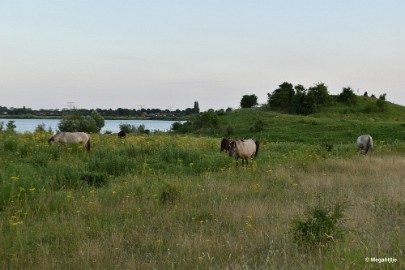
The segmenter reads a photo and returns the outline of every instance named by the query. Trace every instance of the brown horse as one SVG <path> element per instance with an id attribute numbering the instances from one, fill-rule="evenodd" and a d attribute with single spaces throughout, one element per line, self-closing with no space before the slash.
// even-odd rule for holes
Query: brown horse
<path id="1" fill-rule="evenodd" d="M 121 131 L 118 132 L 118 137 L 121 138 L 125 138 L 126 136 L 126 132 L 121 130 Z"/>
<path id="2" fill-rule="evenodd" d="M 221 141 L 220 148 L 220 152 L 228 152 L 229 150 L 230 142 L 231 142 L 230 138 L 223 138 Z"/>
<path id="3" fill-rule="evenodd" d="M 83 144 L 88 152 L 89 150 L 90 152 L 90 137 L 88 134 L 81 132 L 60 132 L 49 139 L 48 142 L 50 145 L 56 142 L 63 146 L 65 146 L 69 144 Z"/>
<path id="4" fill-rule="evenodd" d="M 257 157 L 259 149 L 259 141 L 255 139 L 238 139 L 230 142 L 229 155 L 230 157 L 234 156 L 238 161 L 238 158 L 242 158 L 242 166 L 244 165 L 244 161 L 246 161 L 246 165 L 248 165 L 248 159 L 251 158 Z"/>

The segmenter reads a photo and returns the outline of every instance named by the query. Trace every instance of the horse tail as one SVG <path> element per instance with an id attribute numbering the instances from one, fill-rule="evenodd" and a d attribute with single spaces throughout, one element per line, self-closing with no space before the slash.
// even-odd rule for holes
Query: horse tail
<path id="1" fill-rule="evenodd" d="M 89 137 L 85 145 L 85 148 L 88 150 L 86 151 L 90 151 L 91 145 L 90 141 L 90 137 Z"/>
<path id="2" fill-rule="evenodd" d="M 259 150 L 259 141 L 255 139 L 254 141 L 256 145 L 256 148 L 255 157 L 257 157 Z"/>
<path id="3" fill-rule="evenodd" d="M 372 139 L 370 135 L 368 135 L 367 139 L 367 143 L 365 153 L 366 155 L 371 148 L 372 151 L 373 147 L 373 144 Z"/>

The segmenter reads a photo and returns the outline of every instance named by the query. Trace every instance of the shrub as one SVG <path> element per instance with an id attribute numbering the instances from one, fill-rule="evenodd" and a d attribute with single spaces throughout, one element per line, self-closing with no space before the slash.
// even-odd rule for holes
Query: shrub
<path id="1" fill-rule="evenodd" d="M 35 133 L 44 133 L 46 132 L 45 128 L 45 124 L 43 123 L 41 124 L 39 124 L 35 129 Z"/>
<path id="2" fill-rule="evenodd" d="M 176 122 L 172 124 L 171 129 L 172 131 L 182 133 L 187 133 L 192 131 L 193 129 L 193 127 L 192 122 L 188 121 L 187 121 L 183 123 L 179 122 Z"/>
<path id="3" fill-rule="evenodd" d="M 341 92 L 338 96 L 338 101 L 342 103 L 345 103 L 349 105 L 353 105 L 357 103 L 357 98 L 355 94 L 351 88 L 349 87 L 345 87 L 344 89 L 343 87 L 342 94 Z"/>
<path id="4" fill-rule="evenodd" d="M 195 118 L 194 123 L 195 128 L 200 129 L 216 129 L 218 126 L 219 121 L 218 118 L 217 114 L 214 111 L 210 110 L 208 111 L 203 113 Z"/>
<path id="5" fill-rule="evenodd" d="M 7 138 L 6 140 L 5 138 L 3 145 L 4 143 L 4 150 L 7 151 L 16 151 L 18 147 L 18 141 L 15 139 L 11 138 Z"/>
<path id="6" fill-rule="evenodd" d="M 259 132 L 264 131 L 265 127 L 265 122 L 263 120 L 259 119 L 259 121 L 258 119 L 250 129 L 250 131 L 255 132 Z"/>
<path id="7" fill-rule="evenodd" d="M 9 133 L 15 133 L 15 127 L 16 129 L 15 121 L 9 121 L 6 126 L 6 132 Z"/>
<path id="8" fill-rule="evenodd" d="M 134 133 L 147 134 L 151 133 L 149 132 L 151 131 L 145 128 L 145 125 L 142 124 L 138 126 L 127 124 L 121 124 L 119 125 L 120 131 L 121 131 L 127 134 L 130 133 Z"/>
<path id="9" fill-rule="evenodd" d="M 97 133 L 101 130 L 104 125 L 104 118 L 96 111 L 92 111 L 91 115 L 85 116 L 81 115 L 80 111 L 74 111 L 74 112 L 63 117 L 63 119 L 59 122 L 58 127 L 60 131 L 64 131 L 71 132 L 79 131 L 91 133 Z"/>
<path id="10" fill-rule="evenodd" d="M 306 218 L 304 221 L 297 217 L 292 224 L 292 233 L 295 241 L 298 245 L 308 247 L 306 248 L 313 249 L 319 247 L 327 246 L 330 244 L 343 237 L 342 220 L 346 205 L 338 203 L 333 208 L 329 208 L 319 205 L 313 208 L 308 208 L 306 212 Z"/>
<path id="11" fill-rule="evenodd" d="M 385 99 L 379 98 L 376 103 L 376 104 L 379 109 L 380 112 L 384 112 L 385 111 L 387 106 L 386 104 L 385 97 L 383 98 Z"/>
<path id="12" fill-rule="evenodd" d="M 105 173 L 88 172 L 84 172 L 83 174 L 82 172 L 80 179 L 85 181 L 89 184 L 87 185 L 98 187 L 105 185 L 107 183 L 108 175 Z"/>
<path id="13" fill-rule="evenodd" d="M 161 192 L 159 197 L 159 201 L 163 204 L 174 204 L 175 202 L 178 198 L 180 194 L 176 187 L 172 186 L 173 185 L 166 184 L 163 188 Z"/>
<path id="14" fill-rule="evenodd" d="M 244 95 L 240 103 L 241 108 L 250 108 L 258 104 L 257 101 L 258 97 L 257 96 L 253 94 L 254 95 Z"/>

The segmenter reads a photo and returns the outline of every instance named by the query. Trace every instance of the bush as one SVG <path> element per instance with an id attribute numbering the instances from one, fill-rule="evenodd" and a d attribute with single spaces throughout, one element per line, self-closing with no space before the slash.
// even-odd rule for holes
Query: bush
<path id="1" fill-rule="evenodd" d="M 166 184 L 163 188 L 161 192 L 159 197 L 159 201 L 163 204 L 174 204 L 178 198 L 180 194 L 176 187 L 172 186 L 173 185 Z"/>
<path id="2" fill-rule="evenodd" d="M 342 93 L 339 94 L 338 99 L 339 102 L 348 104 L 349 105 L 353 105 L 357 103 L 357 98 L 355 94 L 351 88 L 349 87 L 345 87 L 347 88 L 343 88 Z"/>
<path id="3" fill-rule="evenodd" d="M 376 103 L 377 106 L 380 112 L 384 112 L 386 110 L 387 104 L 386 106 L 385 95 L 384 98 L 379 98 Z"/>
<path id="4" fill-rule="evenodd" d="M 253 94 L 254 95 L 244 95 L 240 103 L 241 108 L 250 108 L 258 104 L 257 101 L 258 97 L 257 96 Z"/>
<path id="5" fill-rule="evenodd" d="M 150 132 L 151 131 L 145 128 L 145 125 L 142 124 L 138 126 L 127 124 L 120 124 L 119 126 L 120 130 L 126 134 L 132 133 L 149 134 Z"/>
<path id="6" fill-rule="evenodd" d="M 205 112 L 195 118 L 194 124 L 195 128 L 200 129 L 216 129 L 218 126 L 218 122 L 219 122 L 217 114 L 214 111 L 210 110 L 206 112 Z"/>
<path id="7" fill-rule="evenodd" d="M 105 185 L 107 183 L 108 175 L 105 173 L 87 172 L 83 173 L 82 172 L 80 179 L 85 181 L 89 184 L 87 185 L 98 187 Z"/>
<path id="8" fill-rule="evenodd" d="M 39 124 L 35 129 L 35 133 L 44 133 L 46 132 L 45 128 L 45 124 L 43 123 L 41 124 Z"/>
<path id="9" fill-rule="evenodd" d="M 9 121 L 6 126 L 6 132 L 9 133 L 15 133 L 15 127 L 16 129 L 15 121 Z"/>
<path id="10" fill-rule="evenodd" d="M 178 122 L 174 122 L 171 127 L 171 130 L 175 132 L 183 133 L 187 133 L 192 131 L 192 123 L 189 121 L 188 121 L 184 123 Z"/>
<path id="11" fill-rule="evenodd" d="M 333 208 L 329 208 L 319 205 L 316 207 L 307 209 L 305 221 L 299 218 L 295 219 L 292 224 L 292 233 L 295 241 L 298 245 L 313 249 L 320 247 L 327 246 L 331 243 L 335 242 L 337 239 L 341 239 L 343 236 L 342 220 L 346 205 L 337 203 Z"/>
<path id="12" fill-rule="evenodd" d="M 265 127 L 265 123 L 264 121 L 260 119 L 261 120 L 257 120 L 254 125 L 250 128 L 250 131 L 255 132 L 259 132 L 264 131 Z"/>
<path id="13" fill-rule="evenodd" d="M 83 116 L 79 111 L 75 111 L 72 113 L 67 115 L 59 122 L 58 127 L 60 131 L 72 132 L 81 131 L 81 132 L 96 133 L 100 132 L 105 123 L 104 122 L 104 118 L 96 111 L 92 111 L 91 115 Z"/>

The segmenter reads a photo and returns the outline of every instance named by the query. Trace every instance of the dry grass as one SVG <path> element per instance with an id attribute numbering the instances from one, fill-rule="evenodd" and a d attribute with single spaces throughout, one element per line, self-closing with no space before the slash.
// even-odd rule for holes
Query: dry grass
<path id="1" fill-rule="evenodd" d="M 144 176 L 128 175 L 115 178 L 109 186 L 97 189 L 63 190 L 51 193 L 46 191 L 39 197 L 36 205 L 26 204 L 10 207 L 2 215 L 1 231 L 8 234 L 1 241 L 4 249 L 0 268 L 39 269 L 248 269 L 345 269 L 378 267 L 400 269 L 405 267 L 404 255 L 405 247 L 405 157 L 400 155 L 357 156 L 353 158 L 319 160 L 304 166 L 288 165 L 259 165 L 253 168 L 230 168 L 220 172 L 207 172 L 200 175 L 152 175 Z M 292 220 L 303 215 L 307 209 L 318 204 L 329 206 L 339 202 L 346 202 L 344 239 L 337 239 L 332 247 L 309 252 L 300 248 L 294 243 L 290 233 Z M 158 199 L 163 187 L 168 184 L 179 194 L 171 202 L 163 203 Z M 399 260 L 394 264 L 365 263 L 365 257 L 391 257 Z"/>

